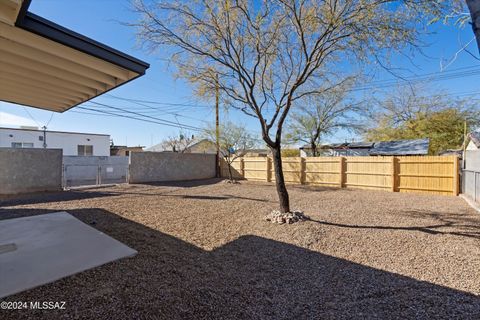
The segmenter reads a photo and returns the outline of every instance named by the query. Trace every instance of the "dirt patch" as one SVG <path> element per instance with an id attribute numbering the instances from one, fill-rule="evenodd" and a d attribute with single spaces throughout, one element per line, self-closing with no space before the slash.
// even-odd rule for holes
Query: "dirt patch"
<path id="1" fill-rule="evenodd" d="M 101 231 L 125 243 L 139 252 L 136 257 L 119 261 L 7 298 L 6 301 L 66 301 L 66 311 L 26 310 L 1 312 L 1 319 L 42 318 L 161 318 L 165 319 L 210 318 L 238 319 L 245 318 L 280 319 L 309 318 L 413 318 L 417 319 L 448 318 L 476 319 L 480 318 L 480 215 L 457 197 L 415 195 L 363 190 L 289 187 L 292 206 L 310 216 L 308 221 L 284 226 L 263 221 L 266 214 L 277 209 L 275 189 L 272 185 L 247 183 L 229 184 L 213 181 L 149 185 L 125 185 L 109 188 L 34 195 L 0 200 L 0 219 L 65 210 Z"/>

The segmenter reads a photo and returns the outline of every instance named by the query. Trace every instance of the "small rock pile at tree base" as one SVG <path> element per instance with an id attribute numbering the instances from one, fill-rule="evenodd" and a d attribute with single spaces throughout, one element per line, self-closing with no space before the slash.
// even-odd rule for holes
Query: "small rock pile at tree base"
<path id="1" fill-rule="evenodd" d="M 223 180 L 224 183 L 229 184 L 240 184 L 240 183 L 239 181 L 234 179 L 235 180 L 224 179 L 226 180 Z"/>
<path id="2" fill-rule="evenodd" d="M 282 213 L 278 210 L 274 210 L 265 216 L 265 220 L 273 223 L 284 224 L 291 224 L 295 222 L 303 221 L 308 220 L 308 217 L 304 215 L 305 214 L 301 211 L 295 210 L 291 212 Z"/>

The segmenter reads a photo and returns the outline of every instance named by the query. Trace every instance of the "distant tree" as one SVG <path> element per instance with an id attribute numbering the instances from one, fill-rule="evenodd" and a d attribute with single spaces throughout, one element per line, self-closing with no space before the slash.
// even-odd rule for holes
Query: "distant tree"
<path id="1" fill-rule="evenodd" d="M 295 143 L 301 142 L 310 146 L 314 157 L 318 155 L 318 146 L 324 137 L 330 135 L 342 127 L 351 130 L 358 129 L 359 124 L 355 117 L 361 109 L 362 104 L 347 98 L 348 91 L 351 87 L 351 81 L 347 81 L 322 93 L 308 96 L 298 102 L 295 111 L 293 111 L 287 126 L 286 140 Z"/>
<path id="2" fill-rule="evenodd" d="M 185 153 L 188 149 L 190 147 L 196 142 L 194 135 L 181 131 L 177 136 L 170 136 L 164 140 L 162 141 L 162 145 L 165 149 L 169 149 L 174 152 L 183 153 Z"/>
<path id="3" fill-rule="evenodd" d="M 298 149 L 284 148 L 282 150 L 282 157 L 299 157 L 300 155 L 300 150 L 297 148 Z"/>
<path id="4" fill-rule="evenodd" d="M 228 167 L 229 179 L 232 183 L 234 180 L 232 170 L 232 164 L 235 159 L 244 155 L 256 145 L 256 141 L 243 125 L 238 125 L 230 121 L 226 121 L 221 124 L 219 128 L 219 142 L 220 152 Z M 215 127 L 208 127 L 204 133 L 205 138 L 214 142 L 216 141 L 216 131 Z"/>
<path id="5" fill-rule="evenodd" d="M 186 79 L 196 86 L 198 94 L 212 94 L 217 89 L 230 105 L 257 119 L 261 129 L 263 139 L 272 152 L 276 186 L 281 212 L 290 212 L 290 203 L 283 174 L 281 151 L 283 128 L 288 115 L 297 100 L 318 92 L 325 80 L 332 74 L 353 68 L 354 64 L 385 61 L 389 52 L 393 50 L 401 50 L 407 46 L 415 47 L 429 17 L 442 15 L 449 3 L 443 0 L 364 0 L 360 1 L 310 0 L 219 1 L 215 0 L 183 1 L 153 1 L 148 5 L 139 0 L 134 2 L 134 6 L 140 17 L 139 21 L 131 25 L 138 28 L 138 36 L 150 50 L 160 49 L 170 55 L 168 59 L 177 69 L 179 76 Z"/>
<path id="6" fill-rule="evenodd" d="M 430 138 L 430 154 L 436 154 L 443 150 L 461 148 L 464 138 L 464 127 L 466 122 L 467 131 L 478 126 L 480 122 L 480 113 L 478 108 L 467 101 L 451 99 L 447 96 L 439 94 L 428 95 L 409 89 L 400 90 L 378 102 L 371 115 L 372 119 L 372 126 L 364 132 L 365 138 L 370 141 Z"/>

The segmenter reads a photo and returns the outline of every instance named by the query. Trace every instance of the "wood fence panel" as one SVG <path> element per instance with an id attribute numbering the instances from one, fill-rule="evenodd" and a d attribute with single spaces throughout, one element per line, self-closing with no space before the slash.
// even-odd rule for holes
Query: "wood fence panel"
<path id="1" fill-rule="evenodd" d="M 268 172 L 267 169 L 267 164 L 266 157 L 243 157 L 244 165 L 244 175 L 245 179 L 250 180 L 263 181 L 267 181 Z"/>
<path id="2" fill-rule="evenodd" d="M 331 187 L 340 187 L 342 173 L 341 166 L 342 157 L 306 157 L 305 160 L 305 174 L 304 172 L 305 180 L 305 184 L 313 185 L 317 185 Z"/>
<path id="3" fill-rule="evenodd" d="M 458 161 L 456 156 L 407 156 L 402 157 L 398 157 L 399 168 L 398 177 L 398 188 L 400 192 L 408 192 L 434 194 L 457 195 L 457 191 L 455 187 L 456 182 L 454 171 L 459 169 L 455 167 L 455 161 Z"/>
<path id="4" fill-rule="evenodd" d="M 374 190 L 388 190 L 392 188 L 392 157 L 381 157 L 357 156 L 359 157 L 352 156 L 350 157 L 345 157 L 345 186 L 348 188 L 362 188 Z"/>
<path id="5" fill-rule="evenodd" d="M 233 161 L 231 167 L 232 175 L 234 179 L 243 179 L 244 177 L 242 170 L 243 172 L 243 160 L 242 158 L 238 158 Z M 229 173 L 228 166 L 227 162 L 223 159 L 221 159 L 221 176 L 224 177 L 229 177 Z"/>
<path id="6" fill-rule="evenodd" d="M 291 184 L 301 184 L 302 178 L 302 158 L 298 157 L 286 157 L 282 159 L 282 167 L 284 175 L 285 182 Z M 275 171 L 272 163 L 271 170 L 271 181 L 274 182 L 275 180 Z"/>
<path id="7" fill-rule="evenodd" d="M 459 175 L 458 156 L 407 156 L 393 157 L 389 156 L 379 157 L 360 156 L 358 157 L 309 157 L 305 158 L 295 157 L 284 158 L 282 162 L 286 184 L 303 184 L 325 186 L 354 188 L 400 192 L 409 192 L 448 195 L 458 195 L 459 183 Z M 244 178 L 248 180 L 263 181 L 275 181 L 272 159 L 264 157 L 248 157 L 235 160 L 232 166 L 235 178 Z M 222 165 L 222 175 L 228 177 L 228 165 L 223 160 Z"/>

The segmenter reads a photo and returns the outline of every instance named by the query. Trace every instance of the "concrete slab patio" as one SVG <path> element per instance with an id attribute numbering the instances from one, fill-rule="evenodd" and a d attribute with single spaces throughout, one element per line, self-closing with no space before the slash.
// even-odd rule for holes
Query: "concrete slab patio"
<path id="1" fill-rule="evenodd" d="M 87 225 L 66 212 L 52 213 L 0 221 L 0 298 L 4 297 L 54 281 L 118 259 L 135 255 L 136 251 L 124 245 L 118 241 Z"/>

